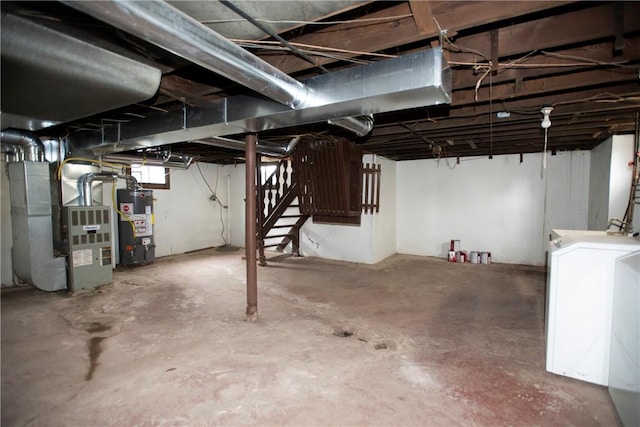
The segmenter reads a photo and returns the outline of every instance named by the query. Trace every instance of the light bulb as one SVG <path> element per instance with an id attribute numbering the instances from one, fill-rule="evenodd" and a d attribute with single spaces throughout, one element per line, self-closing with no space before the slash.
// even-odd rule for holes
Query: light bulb
<path id="1" fill-rule="evenodd" d="M 549 128 L 551 126 L 551 122 L 549 116 L 547 115 L 545 115 L 541 123 L 541 127 L 545 129 Z"/>
<path id="2" fill-rule="evenodd" d="M 551 125 L 550 117 L 549 116 L 553 109 L 553 107 L 548 106 L 546 107 L 542 107 L 541 110 L 540 110 L 544 117 L 541 123 L 541 127 L 545 129 L 548 129 Z"/>

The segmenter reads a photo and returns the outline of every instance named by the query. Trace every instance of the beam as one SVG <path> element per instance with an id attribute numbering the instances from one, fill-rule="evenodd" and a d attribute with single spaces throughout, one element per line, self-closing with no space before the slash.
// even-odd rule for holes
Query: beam
<path id="1" fill-rule="evenodd" d="M 439 31 L 433 19 L 433 16 L 431 8 L 431 2 L 426 0 L 410 0 L 409 3 L 411 11 L 416 27 L 421 35 L 431 35 L 435 33 L 437 34 Z"/>
<path id="2" fill-rule="evenodd" d="M 477 93 L 478 102 L 488 102 L 490 94 L 493 102 L 541 94 L 574 90 L 584 87 L 590 87 L 607 84 L 638 81 L 637 71 L 633 74 L 626 72 L 613 72 L 609 70 L 593 70 L 556 76 L 552 76 L 542 79 L 530 79 L 522 82 L 516 92 L 515 84 L 510 83 L 498 85 L 491 87 L 481 87 Z M 467 89 L 453 92 L 452 106 L 475 104 L 476 91 Z"/>
<path id="3" fill-rule="evenodd" d="M 612 99 L 618 96 L 640 96 L 640 89 L 636 83 L 629 84 L 612 86 L 605 89 L 591 89 L 577 92 L 549 95 L 542 94 L 538 96 L 525 99 L 509 100 L 495 104 L 491 107 L 487 104 L 470 106 L 454 107 L 443 111 L 439 114 L 433 113 L 429 114 L 419 110 L 420 116 L 406 121 L 414 123 L 413 128 L 416 132 L 436 130 L 446 128 L 458 129 L 467 126 L 482 124 L 488 124 L 488 115 L 492 110 L 493 114 L 498 111 L 530 111 L 535 114 L 544 102 L 554 106 L 553 116 L 596 113 L 616 115 L 621 111 L 637 109 L 637 104 L 620 102 L 616 103 L 599 103 L 586 101 L 608 93 Z M 405 129 L 396 124 L 397 120 L 392 116 L 376 117 L 377 124 L 370 137 L 375 138 L 389 134 L 402 133 Z M 522 115 L 514 114 L 509 120 L 516 120 L 517 116 L 522 117 Z M 391 121 L 385 125 L 384 120 Z M 501 122 L 496 120 L 493 125 Z"/>
<path id="4" fill-rule="evenodd" d="M 369 14 L 365 18 L 380 18 L 411 15 L 403 18 L 375 23 L 370 22 L 358 23 L 357 19 L 352 23 L 335 25 L 297 37 L 289 39 L 289 42 L 302 43 L 317 46 L 323 46 L 361 52 L 377 52 L 440 36 L 436 26 L 427 29 L 428 24 L 426 19 L 418 26 L 412 11 L 420 1 L 412 1 L 411 4 L 404 2 L 390 3 L 393 5 L 385 9 Z M 442 28 L 457 31 L 523 15 L 561 6 L 573 2 L 569 1 L 484 2 L 466 1 L 455 2 L 447 1 L 430 2 L 432 15 L 436 17 Z M 264 54 L 256 53 L 266 61 L 288 74 L 307 70 L 314 67 L 305 61 L 290 55 L 275 55 L 271 52 Z M 318 58 L 318 64 L 325 65 L 338 61 L 332 58 Z M 347 58 L 361 55 L 355 54 L 346 54 Z"/>
<path id="5" fill-rule="evenodd" d="M 573 67 L 565 66 L 551 67 L 555 64 L 573 64 L 577 62 L 555 57 L 538 54 L 530 56 L 523 64 L 540 64 L 540 67 L 523 68 L 519 67 L 509 68 L 501 68 L 491 79 L 492 84 L 496 85 L 501 83 L 514 81 L 518 78 L 526 79 L 535 77 L 539 78 L 562 73 L 582 72 L 589 68 L 593 68 L 599 66 L 595 62 L 590 66 L 579 66 Z M 619 63 L 627 61 L 638 61 L 639 57 L 637 53 L 629 50 L 618 56 L 613 56 L 613 42 L 605 42 L 587 46 L 572 48 L 554 52 L 555 54 L 580 58 L 586 58 L 604 63 Z M 475 88 L 480 76 L 471 69 L 453 66 L 453 84 L 454 90 L 469 88 Z M 628 38 L 630 43 L 640 43 L 640 37 Z M 485 78 L 481 81 L 481 86 L 489 86 L 489 79 Z M 457 61 L 456 54 L 451 54 L 452 61 Z M 610 67 L 611 70 L 617 67 Z"/>
<path id="6" fill-rule="evenodd" d="M 569 12 L 506 27 L 500 29 L 498 40 L 501 58 L 517 56 L 541 49 L 549 50 L 558 47 L 567 46 L 610 37 L 614 35 L 614 26 L 607 23 L 612 22 L 615 11 L 615 5 L 612 3 L 585 8 L 577 11 Z M 459 47 L 476 50 L 489 57 L 491 50 L 491 42 L 484 32 L 461 38 L 454 41 Z M 624 27 L 626 33 L 633 33 L 640 30 L 640 19 L 635 18 L 640 15 L 640 3 L 630 1 L 625 7 L 625 18 Z M 456 57 L 456 61 L 473 62 L 478 56 L 473 54 L 460 54 Z"/>

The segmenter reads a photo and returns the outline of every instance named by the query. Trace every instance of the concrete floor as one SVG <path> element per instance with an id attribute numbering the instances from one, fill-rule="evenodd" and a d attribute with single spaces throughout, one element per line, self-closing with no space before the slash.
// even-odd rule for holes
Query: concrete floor
<path id="1" fill-rule="evenodd" d="M 24 287 L 2 291 L 2 425 L 54 426 L 283 425 L 485 426 L 516 425 L 615 425 L 619 424 L 605 388 L 544 372 L 544 274 L 540 269 L 502 265 L 449 264 L 445 260 L 412 256 L 395 256 L 371 266 L 304 258 L 282 258 L 259 270 L 259 320 L 255 323 L 244 322 L 245 296 L 243 252 L 205 251 L 157 260 L 154 265 L 117 271 L 112 285 L 70 296 L 65 293 L 48 294 Z"/>

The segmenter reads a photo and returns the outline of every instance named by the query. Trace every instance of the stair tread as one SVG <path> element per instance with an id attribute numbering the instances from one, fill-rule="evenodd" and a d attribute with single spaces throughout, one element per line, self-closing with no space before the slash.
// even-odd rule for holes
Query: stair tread
<path id="1" fill-rule="evenodd" d="M 283 225 L 275 225 L 271 227 L 272 229 L 279 228 L 288 228 L 293 227 L 296 225 L 294 224 L 285 224 Z"/>
<path id="2" fill-rule="evenodd" d="M 278 244 L 272 244 L 264 245 L 263 248 L 277 247 L 281 245 L 281 243 L 276 243 Z"/>

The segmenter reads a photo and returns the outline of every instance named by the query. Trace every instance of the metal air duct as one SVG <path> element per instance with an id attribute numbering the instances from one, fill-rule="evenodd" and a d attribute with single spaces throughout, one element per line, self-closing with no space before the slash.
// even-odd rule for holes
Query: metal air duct
<path id="1" fill-rule="evenodd" d="M 84 34 L 65 27 L 59 22 L 44 20 L 37 21 L 16 15 L 3 13 L 1 19 L 1 79 L 2 91 L 1 106 L 3 127 L 14 127 L 36 130 L 132 104 L 151 98 L 159 88 L 161 73 L 158 69 L 113 52 L 81 38 Z"/>
<path id="2" fill-rule="evenodd" d="M 295 110 L 263 97 L 241 95 L 216 100 L 201 106 L 184 105 L 181 109 L 100 129 L 75 133 L 68 138 L 75 151 L 87 150 L 96 153 L 109 153 L 170 144 L 186 141 L 204 140 L 208 138 L 258 132 L 354 116 L 367 115 L 447 103 L 451 103 L 451 73 L 439 47 L 317 76 L 305 81 L 305 85 L 315 94 L 313 106 L 305 106 Z"/>
<path id="3" fill-rule="evenodd" d="M 23 151 L 25 160 L 39 162 L 43 160 L 43 144 L 37 135 L 32 132 L 11 128 L 1 130 L 0 140 L 2 144 L 6 144 L 21 147 Z"/>
<path id="4" fill-rule="evenodd" d="M 127 189 L 135 190 L 139 188 L 137 180 L 132 175 L 119 174 L 115 172 L 98 172 L 94 173 L 83 174 L 78 180 L 79 194 L 79 206 L 92 206 L 92 202 L 93 198 L 92 193 L 92 183 L 95 181 L 115 181 L 120 178 L 127 180 Z"/>
<path id="5" fill-rule="evenodd" d="M 70 6 L 137 36 L 205 68 L 226 77 L 267 97 L 294 109 L 317 105 L 314 92 L 300 82 L 232 42 L 178 9 L 163 1 L 131 1 L 111 0 L 94 2 L 62 1 Z M 354 129 L 359 136 L 366 135 L 373 127 L 372 119 L 353 117 L 347 117 L 341 120 L 336 119 L 334 124 L 348 130 Z"/>
<path id="6" fill-rule="evenodd" d="M 22 161 L 8 164 L 11 199 L 11 219 L 13 240 L 12 253 L 12 264 L 15 275 L 21 279 L 44 291 L 54 291 L 66 289 L 66 258 L 53 256 L 52 210 L 51 205 L 51 195 L 49 171 L 49 164 L 45 162 Z"/>
<path id="7" fill-rule="evenodd" d="M 148 166 L 160 166 L 173 169 L 181 169 L 185 170 L 189 168 L 193 161 L 193 157 L 182 154 L 171 154 L 162 158 L 146 157 L 124 154 L 110 154 L 102 157 L 102 160 L 112 163 L 119 163 L 127 165 L 138 164 Z"/>
<path id="8" fill-rule="evenodd" d="M 160 0 L 140 1 L 112 1 L 63 1 L 63 3 L 156 45 L 203 67 L 235 81 L 287 106 L 294 108 L 304 105 L 307 99 L 308 91 L 303 84 L 220 35 L 183 12 Z"/>
<path id="9" fill-rule="evenodd" d="M 352 132 L 361 137 L 367 135 L 373 128 L 374 122 L 373 115 L 368 116 L 352 117 L 347 117 L 336 119 L 332 119 L 328 120 L 328 123 L 342 128 Z"/>

